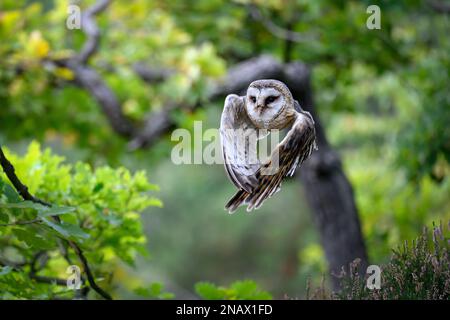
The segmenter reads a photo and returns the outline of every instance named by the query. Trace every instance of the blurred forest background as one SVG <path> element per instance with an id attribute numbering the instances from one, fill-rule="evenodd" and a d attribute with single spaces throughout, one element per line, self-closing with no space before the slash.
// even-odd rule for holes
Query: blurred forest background
<path id="1" fill-rule="evenodd" d="M 259 210 L 248 215 L 243 209 L 230 216 L 222 208 L 234 191 L 221 165 L 174 165 L 169 157 L 174 143 L 169 137 L 174 128 L 192 129 L 194 120 L 202 120 L 204 129 L 218 127 L 225 95 L 240 79 L 234 79 L 243 65 L 265 68 L 260 75 L 271 74 L 269 68 L 280 68 L 293 79 L 290 66 L 306 66 L 310 72 L 309 101 L 302 101 L 302 92 L 297 97 L 306 109 L 313 107 L 327 140 L 322 150 L 332 150 L 344 173 L 354 191 L 346 191 L 356 227 L 359 220 L 364 245 L 359 248 L 373 265 L 387 263 L 392 248 L 416 237 L 425 226 L 450 220 L 450 70 L 449 3 L 442 0 L 358 1 L 312 0 L 197 0 L 193 1 L 132 0 L 128 1 L 4 0 L 0 1 L 0 145 L 31 193 L 62 208 L 58 211 L 22 201 L 0 173 L 0 298 L 70 298 L 73 291 L 65 289 L 66 268 L 80 258 L 69 242 L 79 243 L 100 286 L 116 298 L 194 298 L 200 296 L 305 298 L 308 282 L 333 288 L 329 267 L 334 252 L 326 251 L 328 222 L 316 218 L 319 210 L 306 195 L 311 187 L 307 176 L 284 182 L 282 190 Z M 369 30 L 366 25 L 368 5 L 377 4 L 381 9 L 381 30 Z M 67 18 L 75 12 L 70 4 L 80 7 L 82 28 L 69 29 Z M 329 227 L 345 233 L 346 219 L 339 222 L 345 225 Z M 59 214 L 63 222 L 57 225 L 49 216 Z M 21 224 L 17 222 L 38 218 L 39 223 Z M 92 290 L 81 294 L 98 297 Z M 341 195 L 339 187 L 329 192 Z"/>

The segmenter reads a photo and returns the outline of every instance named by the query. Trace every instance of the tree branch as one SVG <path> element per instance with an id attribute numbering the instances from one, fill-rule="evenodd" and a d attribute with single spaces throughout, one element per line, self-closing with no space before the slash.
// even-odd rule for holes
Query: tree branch
<path id="1" fill-rule="evenodd" d="M 83 32 L 87 35 L 87 39 L 79 53 L 71 58 L 63 60 L 53 61 L 52 62 L 63 67 L 69 68 L 74 74 L 76 84 L 90 93 L 100 106 L 107 118 L 112 128 L 120 135 L 127 138 L 131 137 L 133 133 L 133 127 L 129 120 L 124 115 L 119 101 L 115 94 L 102 79 L 98 73 L 92 68 L 87 65 L 89 58 L 97 52 L 101 38 L 101 33 L 95 21 L 95 16 L 105 10 L 110 4 L 111 0 L 99 0 L 85 11 L 81 18 Z"/>
<path id="2" fill-rule="evenodd" d="M 48 253 L 45 251 L 38 251 L 34 256 L 30 263 L 30 268 L 29 277 L 34 280 L 38 282 L 51 284 L 55 284 L 61 286 L 66 286 L 67 282 L 63 279 L 52 277 L 43 276 L 37 275 L 37 272 L 45 266 L 48 260 Z M 38 262 L 39 264 L 39 269 L 37 266 Z"/>
<path id="3" fill-rule="evenodd" d="M 161 82 L 165 80 L 169 77 L 174 74 L 174 71 L 169 69 L 163 68 L 155 68 L 153 67 L 151 68 L 147 66 L 142 62 L 135 62 L 132 67 L 134 72 L 144 81 L 149 84 L 157 83 Z"/>
<path id="4" fill-rule="evenodd" d="M 231 93 L 244 94 L 246 89 L 250 83 L 256 79 L 268 79 L 283 75 L 283 65 L 270 55 L 263 55 L 249 59 L 237 64 L 230 68 L 224 78 L 217 82 L 210 98 L 212 100 Z"/>
<path id="5" fill-rule="evenodd" d="M 263 16 L 261 12 L 255 4 L 249 4 L 248 7 L 250 14 L 254 20 L 258 21 L 273 35 L 278 38 L 286 40 L 293 42 L 299 43 L 312 40 L 311 38 L 294 31 L 287 29 L 281 27 L 277 25 L 270 20 Z"/>
<path id="6" fill-rule="evenodd" d="M 100 31 L 94 19 L 95 16 L 105 10 L 110 4 L 110 0 L 98 0 L 93 6 L 89 7 L 81 17 L 81 27 L 82 31 L 86 34 L 87 40 L 84 45 L 80 52 L 75 58 L 82 64 L 86 64 L 89 59 L 97 50 L 99 46 L 100 42 Z"/>
<path id="7" fill-rule="evenodd" d="M 143 127 L 128 144 L 128 149 L 131 151 L 151 146 L 164 134 L 171 130 L 175 125 L 170 118 L 170 111 L 176 108 L 175 106 L 171 106 L 166 108 L 159 111 L 153 112 L 148 116 Z"/>
<path id="8" fill-rule="evenodd" d="M 41 222 L 41 220 L 39 219 L 32 219 L 34 220 L 22 221 L 17 221 L 10 223 L 4 224 L 0 224 L 0 227 L 5 227 L 19 225 L 25 225 L 37 223 Z"/>
<path id="9" fill-rule="evenodd" d="M 41 204 L 46 206 L 51 207 L 52 205 L 31 195 L 28 190 L 28 189 L 20 180 L 16 175 L 15 170 L 13 166 L 6 157 L 0 145 L 0 164 L 4 171 L 6 175 L 22 198 L 26 200 Z M 84 255 L 82 250 L 77 243 L 71 240 L 66 240 L 69 245 L 74 251 L 77 256 L 81 262 L 86 273 L 89 283 L 93 290 L 97 292 L 101 296 L 106 299 L 111 300 L 111 296 L 97 285 L 96 283 L 88 262 Z M 57 216 L 52 217 L 57 223 L 61 223 L 61 219 Z"/>
<path id="10" fill-rule="evenodd" d="M 28 264 L 24 261 L 25 262 L 20 262 L 12 261 L 3 257 L 0 256 L 0 266 L 9 266 L 13 268 L 21 268 Z"/>
<path id="11" fill-rule="evenodd" d="M 54 284 L 61 286 L 65 286 L 67 285 L 67 281 L 63 279 L 59 278 L 43 276 L 37 275 L 33 273 L 30 273 L 29 276 L 32 279 L 36 281 L 41 283 Z"/>
<path id="12" fill-rule="evenodd" d="M 79 64 L 76 60 L 69 60 L 64 63 L 66 67 L 72 70 L 75 76 L 75 83 L 77 84 L 91 94 L 91 95 L 97 102 L 106 116 L 113 130 L 122 137 L 129 138 L 133 136 L 134 130 L 133 126 L 123 113 L 121 104 L 115 94 L 103 80 L 97 72 L 93 68 Z"/>
<path id="13" fill-rule="evenodd" d="M 52 206 L 46 202 L 31 195 L 28 190 L 28 187 L 23 184 L 18 178 L 16 174 L 13 166 L 6 157 L 3 152 L 3 151 L 0 145 L 0 164 L 4 171 L 6 175 L 17 191 L 24 200 L 26 200 L 41 204 L 45 206 Z"/>
<path id="14" fill-rule="evenodd" d="M 436 12 L 444 14 L 449 14 L 450 12 L 450 5 L 449 3 L 445 3 L 437 0 L 426 0 L 427 4 Z"/>

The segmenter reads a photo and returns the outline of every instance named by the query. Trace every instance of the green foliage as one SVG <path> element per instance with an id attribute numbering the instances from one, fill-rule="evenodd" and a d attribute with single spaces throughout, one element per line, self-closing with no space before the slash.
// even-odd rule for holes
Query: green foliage
<path id="1" fill-rule="evenodd" d="M 237 281 L 233 283 L 228 287 L 217 286 L 211 283 L 207 282 L 200 282 L 195 285 L 195 291 L 201 298 L 209 300 L 268 300 L 273 298 L 268 292 L 261 290 L 255 282 L 248 280 L 245 281 Z"/>
<path id="2" fill-rule="evenodd" d="M 56 296 L 63 297 L 73 295 L 73 291 L 69 292 L 68 290 L 58 288 L 56 285 L 51 284 L 45 285 L 41 285 L 33 281 L 30 281 L 28 274 L 20 270 L 15 270 L 11 267 L 5 266 L 0 268 L 0 282 L 1 298 L 2 300 L 11 299 L 50 299 L 58 297 Z"/>
<path id="3" fill-rule="evenodd" d="M 450 40 L 446 39 L 442 44 L 444 50 L 432 50 L 427 56 L 423 58 L 415 69 L 407 73 L 408 83 L 412 88 L 421 88 L 414 93 L 421 103 L 417 107 L 408 109 L 409 119 L 402 127 L 398 135 L 400 147 L 397 158 L 397 163 L 407 169 L 408 178 L 417 182 L 425 175 L 430 175 L 436 182 L 441 182 L 450 174 L 450 132 L 448 125 L 450 118 L 450 95 L 448 91 L 448 83 L 450 83 L 450 59 L 447 53 L 450 49 Z"/>
<path id="4" fill-rule="evenodd" d="M 68 2 L 64 0 L 48 1 L 46 9 L 41 3 L 35 2 L 28 4 L 23 1 L 9 1 L 0 3 L 0 37 L 3 43 L 0 49 L 0 113 L 2 120 L 1 133 L 11 140 L 29 136 L 42 140 L 55 141 L 63 140 L 64 144 L 91 148 L 109 157 L 117 156 L 124 147 L 124 141 L 113 134 L 100 108 L 93 97 L 73 83 L 74 75 L 71 70 L 57 66 L 51 62 L 73 56 L 81 47 L 86 38 L 80 30 L 67 30 L 66 23 Z M 142 123 L 147 113 L 175 103 L 189 106 L 203 100 L 209 89 L 210 80 L 225 73 L 224 62 L 217 55 L 215 48 L 209 43 L 195 44 L 188 33 L 177 26 L 172 16 L 160 7 L 158 1 L 138 0 L 130 4 L 113 3 L 102 17 L 98 18 L 100 28 L 107 28 L 108 32 L 102 34 L 102 48 L 92 61 L 93 68 L 100 73 L 122 104 L 122 112 L 135 123 Z M 150 57 L 152 62 L 147 65 L 152 69 L 166 69 L 172 71 L 172 75 L 164 82 L 150 87 L 133 71 L 133 63 L 145 61 Z M 80 5 L 82 11 L 95 1 L 83 1 Z M 185 117 L 189 116 L 188 112 L 184 112 Z"/>
<path id="5" fill-rule="evenodd" d="M 381 268 L 381 284 L 380 289 L 369 290 L 366 285 L 366 278 L 358 272 L 358 264 L 354 263 L 350 268 L 349 274 L 341 273 L 341 283 L 342 289 L 335 297 L 339 299 L 377 299 L 390 300 L 394 299 L 421 300 L 446 300 L 450 299 L 450 239 L 449 235 L 450 229 L 450 223 L 444 232 L 442 226 L 434 227 L 430 238 L 430 232 L 425 229 L 421 236 L 411 243 L 411 247 L 407 242 L 396 250 L 394 250 L 389 263 Z"/>
<path id="6" fill-rule="evenodd" d="M 167 299 L 171 299 L 175 298 L 173 293 L 163 291 L 164 287 L 161 283 L 153 283 L 148 287 L 140 287 L 135 289 L 134 291 L 136 294 L 145 298 Z"/>
<path id="7" fill-rule="evenodd" d="M 146 255 L 146 238 L 143 232 L 139 214 L 148 207 L 161 206 L 161 202 L 150 194 L 158 189 L 155 185 L 149 183 L 144 172 L 131 173 L 123 167 L 115 169 L 105 166 L 92 170 L 89 165 L 79 162 L 74 165 L 66 164 L 63 158 L 52 154 L 49 149 L 42 151 L 38 143 L 31 143 L 25 155 L 21 157 L 7 152 L 7 156 L 14 165 L 17 173 L 24 184 L 28 186 L 31 193 L 56 205 L 50 208 L 27 201 L 21 201 L 8 183 L 4 173 L 0 173 L 0 208 L 1 216 L 0 237 L 2 244 L 0 250 L 0 258 L 5 259 L 20 267 L 12 269 L 8 267 L 3 268 L 0 278 L 0 295 L 5 298 L 23 298 L 52 297 L 57 294 L 55 285 L 41 284 L 27 276 L 36 261 L 32 262 L 36 254 L 42 251 L 48 253 L 49 259 L 39 270 L 40 274 L 56 278 L 66 279 L 65 271 L 70 261 L 80 265 L 75 254 L 69 250 L 68 256 L 64 257 L 57 239 L 69 239 L 78 242 L 84 251 L 94 273 L 103 286 L 113 286 L 100 279 L 111 278 L 115 266 L 121 261 L 133 265 L 138 253 Z M 50 216 L 60 216 L 61 223 L 56 223 Z M 17 282 L 22 284 L 24 288 L 18 289 Z M 28 224 L 20 223 L 35 220 L 36 222 Z M 74 294 L 67 290 L 65 293 Z"/>
<path id="8" fill-rule="evenodd" d="M 449 57 L 450 45 L 448 16 L 433 11 L 427 1 L 382 1 L 378 3 L 382 11 L 382 30 L 368 30 L 365 26 L 369 1 L 202 0 L 192 1 L 135 0 L 124 2 L 115 1 L 97 17 L 102 40 L 98 51 L 88 63 L 114 91 L 126 116 L 138 127 L 149 111 L 157 111 L 169 105 L 181 105 L 170 113 L 177 126 L 188 128 L 212 109 L 213 118 L 208 127 L 216 127 L 221 105 L 205 101 L 212 81 L 226 72 L 225 67 L 263 53 L 271 54 L 282 60 L 301 60 L 312 66 L 315 104 L 332 145 L 338 149 L 354 189 L 370 261 L 385 262 L 393 246 L 416 235 L 420 228 L 434 220 L 450 220 L 450 154 Z M 51 239 L 58 237 L 74 239 L 87 249 L 96 271 L 107 283 L 110 270 L 120 274 L 116 259 L 133 263 L 137 252 L 145 251 L 141 225 L 136 216 L 145 206 L 160 205 L 158 201 L 141 195 L 154 187 L 135 182 L 146 178 L 130 175 L 127 169 L 92 168 L 88 165 L 125 163 L 131 169 L 144 168 L 153 173 L 160 169 L 158 184 L 163 186 L 166 206 L 159 217 L 149 220 L 154 241 L 151 245 L 158 255 L 158 267 L 187 288 L 198 280 L 198 264 L 204 277 L 222 283 L 247 276 L 248 262 L 255 266 L 252 274 L 276 295 L 282 295 L 288 286 L 295 294 L 309 274 L 315 283 L 326 270 L 326 261 L 313 226 L 307 219 L 307 209 L 294 186 L 284 185 L 283 193 L 260 211 L 257 219 L 243 217 L 223 218 L 221 204 L 231 191 L 223 178 L 223 169 L 188 168 L 185 172 L 166 163 L 158 167 L 156 161 L 170 153 L 170 143 L 165 139 L 148 152 L 125 153 L 125 140 L 113 133 L 99 105 L 85 90 L 74 85 L 74 73 L 51 62 L 75 55 L 86 39 L 82 31 L 66 29 L 67 0 L 32 1 L 4 0 L 0 2 L 0 138 L 6 138 L 10 147 L 15 148 L 32 139 L 61 150 L 70 159 L 83 159 L 82 163 L 67 165 L 58 157 L 34 151 L 35 156 L 11 157 L 18 171 L 33 192 L 57 206 L 49 209 L 23 202 L 5 179 L 1 180 L 0 224 L 39 219 L 39 224 L 0 227 L 0 251 L 8 246 L 7 254 L 19 259 L 23 254 L 28 262 L 36 250 L 47 250 L 54 255 L 42 273 L 64 277 L 64 264 Z M 53 297 L 59 287 L 28 282 L 28 265 L 24 268 L 3 269 L 4 275 L 17 283 L 15 288 L 9 287 L 5 297 Z M 256 3 L 263 16 L 281 28 L 291 29 L 308 40 L 290 44 L 270 32 L 262 23 L 251 18 L 248 8 L 249 3 Z M 143 82 L 133 70 L 134 62 L 142 62 L 152 70 L 167 69 L 172 73 L 166 80 L 150 85 Z M 230 261 L 240 261 L 233 273 L 216 273 Z M 161 292 L 143 285 L 144 296 L 161 298 Z M 276 278 L 272 271 L 286 261 L 289 267 Z M 55 224 L 49 216 L 57 214 L 64 220 L 62 225 Z M 82 12 L 95 1 L 87 0 L 79 2 Z M 211 245 L 225 249 L 210 254 Z M 194 105 L 202 106 L 192 113 L 188 108 Z M 257 251 L 260 241 L 265 241 L 264 249 Z M 210 223 L 211 216 L 215 217 L 216 225 Z M 211 226 L 205 231 L 203 222 Z"/>
<path id="9" fill-rule="evenodd" d="M 450 178 L 443 179 L 440 183 L 436 183 L 431 177 L 425 175 L 417 179 L 415 184 L 411 184 L 406 170 L 399 170 L 396 161 L 399 147 L 396 140 L 397 132 L 391 130 L 398 125 L 398 120 L 388 115 L 375 117 L 369 114 L 342 112 L 335 116 L 330 122 L 328 131 L 334 145 L 341 151 L 345 169 L 348 174 L 354 188 L 356 201 L 361 217 L 361 221 L 371 261 L 384 262 L 389 256 L 391 248 L 404 240 L 414 238 L 424 225 L 430 225 L 433 221 L 450 219 L 450 204 L 447 197 L 450 192 Z M 450 168 L 442 162 L 443 167 Z"/>

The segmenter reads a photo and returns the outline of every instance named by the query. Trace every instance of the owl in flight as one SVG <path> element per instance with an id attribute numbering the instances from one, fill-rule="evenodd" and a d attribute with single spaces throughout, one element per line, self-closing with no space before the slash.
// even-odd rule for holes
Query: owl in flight
<path id="1" fill-rule="evenodd" d="M 247 211 L 259 208 L 265 200 L 280 190 L 281 182 L 285 177 L 293 175 L 298 165 L 302 164 L 310 155 L 314 149 L 316 149 L 314 121 L 310 113 L 302 110 L 298 102 L 294 100 L 290 91 L 284 83 L 276 80 L 258 80 L 251 83 L 247 90 L 246 96 L 238 96 L 234 94 L 227 95 L 221 118 L 220 131 L 222 150 L 226 173 L 234 185 L 239 189 L 226 205 L 225 209 L 232 213 L 241 205 L 247 205 Z M 256 159 L 257 140 L 262 139 L 275 129 L 279 130 L 290 128 L 285 137 L 272 152 L 269 158 L 262 163 Z"/>

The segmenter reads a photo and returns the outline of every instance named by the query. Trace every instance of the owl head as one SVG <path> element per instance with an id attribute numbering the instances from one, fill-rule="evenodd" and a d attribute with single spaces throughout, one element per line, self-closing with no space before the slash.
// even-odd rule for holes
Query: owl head
<path id="1" fill-rule="evenodd" d="M 265 79 L 263 80 L 258 80 L 251 83 L 247 91 L 246 98 L 246 108 L 248 116 L 257 127 L 267 129 L 270 124 L 273 128 L 274 121 L 282 121 L 284 111 L 293 110 L 294 106 L 294 100 L 290 91 L 285 84 L 277 80 L 269 79 Z"/>

